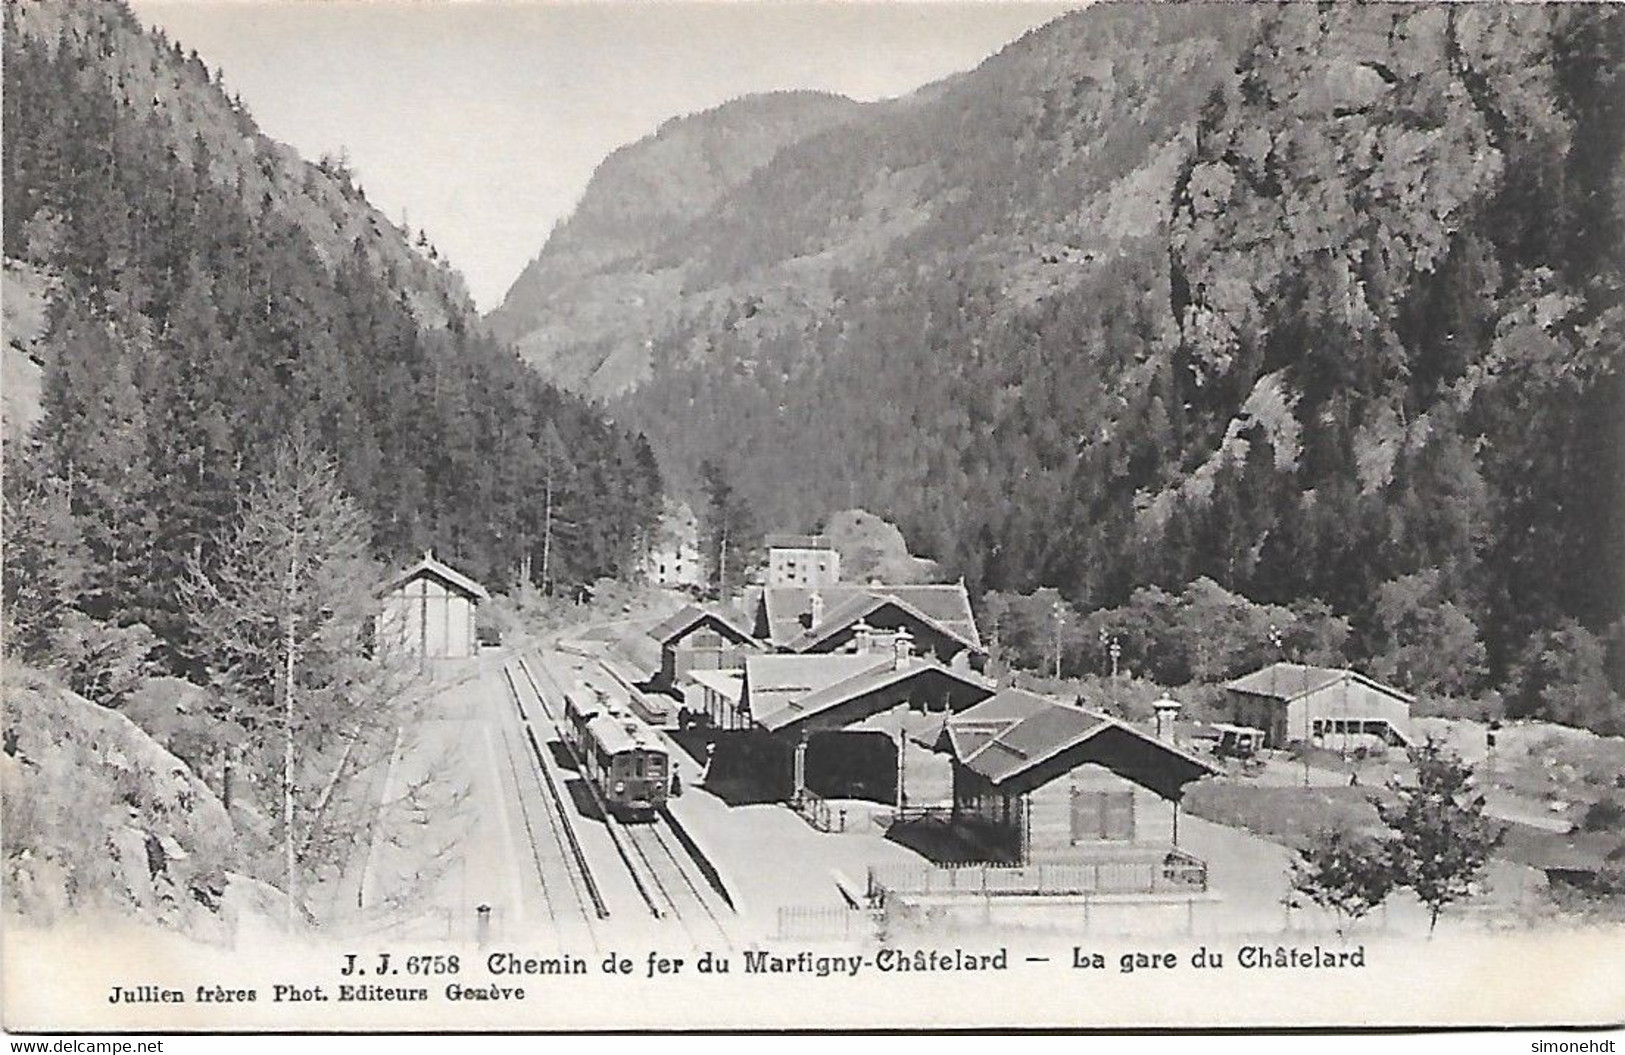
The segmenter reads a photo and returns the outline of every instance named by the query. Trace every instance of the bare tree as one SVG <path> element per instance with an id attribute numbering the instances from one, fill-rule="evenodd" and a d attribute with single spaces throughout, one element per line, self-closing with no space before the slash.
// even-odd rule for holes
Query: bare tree
<path id="1" fill-rule="evenodd" d="M 376 731 L 389 724 L 406 687 L 394 664 L 366 654 L 379 572 L 369 556 L 365 518 L 339 487 L 334 463 L 301 431 L 281 444 L 266 475 L 245 499 L 236 522 L 208 562 L 195 555 L 180 588 L 196 646 L 224 702 L 224 719 L 244 729 L 243 747 L 226 755 L 223 781 L 229 790 L 235 772 L 246 763 L 254 806 L 273 816 L 291 925 L 300 905 L 301 867 L 343 787 L 376 759 Z"/>

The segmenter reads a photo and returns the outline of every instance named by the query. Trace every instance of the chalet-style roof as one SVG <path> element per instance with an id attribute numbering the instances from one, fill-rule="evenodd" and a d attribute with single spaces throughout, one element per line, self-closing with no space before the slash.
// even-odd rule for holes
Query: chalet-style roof
<path id="1" fill-rule="evenodd" d="M 1415 702 L 1413 697 L 1399 690 L 1376 681 L 1356 671 L 1283 662 L 1277 662 L 1260 670 L 1228 682 L 1225 687 L 1232 691 L 1285 701 L 1294 700 L 1349 680 L 1408 704 Z"/>
<path id="2" fill-rule="evenodd" d="M 489 594 L 479 583 L 436 559 L 431 551 L 427 551 L 418 562 L 396 573 L 388 582 L 382 592 L 389 592 L 408 582 L 425 575 L 436 578 L 464 595 L 481 600 L 489 600 Z"/>
<path id="3" fill-rule="evenodd" d="M 790 549 L 833 550 L 833 545 L 825 536 L 787 533 L 773 533 L 765 536 L 764 547 L 770 549 L 777 548 Z"/>
<path id="4" fill-rule="evenodd" d="M 892 595 L 865 591 L 851 596 L 833 611 L 828 611 L 819 624 L 808 629 L 784 646 L 795 652 L 810 651 L 822 642 L 888 607 L 893 607 L 976 652 L 982 651 L 980 642 L 974 635 L 974 621 L 968 623 L 972 632 L 968 634 L 962 629 L 965 624 L 957 621 L 945 622 L 932 618 L 904 599 Z"/>
<path id="5" fill-rule="evenodd" d="M 1178 797 L 1185 783 L 1219 771 L 1210 763 L 1166 741 L 1159 740 L 1114 717 L 1011 687 L 948 719 L 938 746 L 949 751 L 960 764 L 994 784 L 1023 792 L 1082 764 L 1095 762 L 1168 798 Z"/>
<path id="6" fill-rule="evenodd" d="M 909 657 L 900 664 L 890 652 L 863 654 L 845 653 L 748 656 L 745 663 L 745 698 L 750 705 L 752 721 L 773 733 L 808 720 L 867 695 L 921 677 L 945 677 L 975 691 L 991 694 L 993 685 L 972 672 L 952 669 L 926 657 Z"/>
<path id="7" fill-rule="evenodd" d="M 826 636 L 855 622 L 887 599 L 898 602 L 914 615 L 978 651 L 983 647 L 963 582 L 951 584 L 906 585 L 829 585 L 816 588 L 784 587 L 764 587 L 760 602 L 769 641 L 777 647 L 792 647 L 792 643 L 808 634 Z M 821 596 L 825 614 L 816 627 L 808 627 L 805 622 L 812 609 L 812 595 L 816 592 Z"/>
<path id="8" fill-rule="evenodd" d="M 657 624 L 648 631 L 648 635 L 663 646 L 684 635 L 700 623 L 709 621 L 726 630 L 740 642 L 751 642 L 755 640 L 746 628 L 746 622 L 735 613 L 719 608 L 712 608 L 695 605 L 687 605 L 678 612 Z"/>

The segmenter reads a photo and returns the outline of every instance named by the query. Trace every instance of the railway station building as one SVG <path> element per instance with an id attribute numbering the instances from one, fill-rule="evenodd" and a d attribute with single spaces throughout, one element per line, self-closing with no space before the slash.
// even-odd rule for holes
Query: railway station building
<path id="1" fill-rule="evenodd" d="M 1312 743 L 1335 748 L 1367 742 L 1403 746 L 1411 744 L 1410 719 L 1413 697 L 1356 671 L 1280 662 L 1226 683 L 1233 722 L 1263 731 L 1265 746 L 1279 748 L 1295 742 Z"/>
<path id="2" fill-rule="evenodd" d="M 1179 804 L 1189 784 L 1218 770 L 1162 735 L 1155 736 L 1107 715 L 1019 689 L 1006 689 L 946 719 L 937 746 L 952 759 L 952 805 L 898 812 L 887 837 L 922 853 L 923 863 L 871 866 L 866 891 L 873 902 L 986 925 L 1003 921 L 1026 926 L 1082 928 L 1093 933 L 1193 933 L 1198 915 L 1209 919 L 1219 899 L 1211 891 L 1207 862 L 1179 845 Z M 1165 715 L 1158 733 L 1169 733 L 1172 721 Z"/>
<path id="3" fill-rule="evenodd" d="M 844 585 L 809 588 L 770 586 L 760 592 L 752 633 L 775 651 L 791 653 L 830 653 L 859 652 L 869 647 L 865 634 L 885 636 L 906 630 L 917 652 L 948 666 L 984 670 L 988 652 L 982 644 L 964 583 L 949 584 L 909 585 Z"/>
<path id="4" fill-rule="evenodd" d="M 992 695 L 995 688 L 975 671 L 944 665 L 933 657 L 915 655 L 909 633 L 866 634 L 857 651 L 837 653 L 771 654 L 747 656 L 735 699 L 731 683 L 706 681 L 705 691 L 715 727 L 735 733 L 718 741 L 717 754 L 736 751 L 748 756 L 772 798 L 800 802 L 809 797 L 861 798 L 900 806 L 907 804 L 910 788 L 907 761 L 912 753 L 927 753 L 945 717 Z"/>
<path id="5" fill-rule="evenodd" d="M 953 759 L 953 795 L 948 820 L 958 838 L 993 863 L 1025 864 L 1133 859 L 1139 848 L 1154 856 L 1178 845 L 1179 804 L 1187 784 L 1218 772 L 1214 765 L 1172 743 L 1110 716 L 1023 690 L 1010 687 L 947 719 L 937 746 Z"/>
<path id="6" fill-rule="evenodd" d="M 477 654 L 476 611 L 479 604 L 489 599 L 489 593 L 477 582 L 440 561 L 429 550 L 419 561 L 397 573 L 381 592 L 375 626 L 376 640 L 382 648 L 427 658 L 468 658 Z"/>
<path id="7" fill-rule="evenodd" d="M 733 613 L 720 609 L 689 605 L 651 629 L 648 634 L 660 645 L 661 665 L 654 679 L 656 688 L 663 690 L 684 690 L 692 681 L 693 672 L 703 670 L 737 670 L 742 668 L 746 656 L 760 651 L 761 645 L 749 632 L 741 618 Z"/>

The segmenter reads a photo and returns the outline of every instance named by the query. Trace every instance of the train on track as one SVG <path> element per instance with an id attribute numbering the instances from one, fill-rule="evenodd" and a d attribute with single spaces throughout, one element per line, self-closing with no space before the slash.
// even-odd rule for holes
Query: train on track
<path id="1" fill-rule="evenodd" d="M 622 818 L 650 818 L 665 805 L 670 790 L 671 760 L 661 740 L 642 719 L 592 686 L 581 683 L 565 693 L 563 733 L 584 773 L 608 808 Z"/>

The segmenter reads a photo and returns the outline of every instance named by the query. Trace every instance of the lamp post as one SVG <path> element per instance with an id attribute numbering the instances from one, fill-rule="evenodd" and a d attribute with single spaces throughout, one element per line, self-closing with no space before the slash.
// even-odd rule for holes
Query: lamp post
<path id="1" fill-rule="evenodd" d="M 1269 626 L 1268 634 L 1269 642 L 1276 653 L 1279 661 L 1285 662 L 1285 647 L 1283 631 L 1272 621 Z M 1302 758 L 1303 770 L 1303 786 L 1310 787 L 1310 762 L 1306 752 Z M 1305 713 L 1305 721 L 1306 725 L 1304 742 L 1306 749 L 1309 742 L 1307 725 L 1308 720 L 1306 708 Z M 1304 689 L 1307 696 L 1307 671 L 1304 670 Z"/>
<path id="2" fill-rule="evenodd" d="M 1098 637 L 1101 645 L 1107 656 L 1110 666 L 1109 700 L 1111 709 L 1115 709 L 1117 701 L 1117 681 L 1119 673 L 1119 663 L 1121 655 L 1121 645 L 1116 634 L 1103 627 L 1099 631 Z"/>

